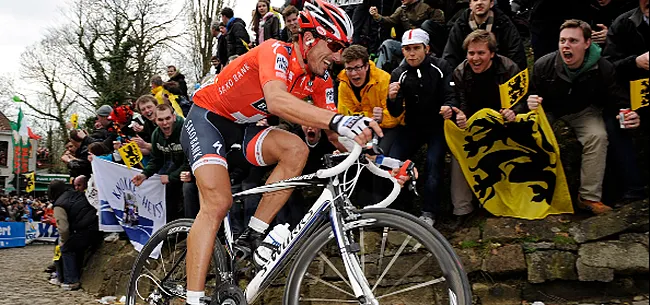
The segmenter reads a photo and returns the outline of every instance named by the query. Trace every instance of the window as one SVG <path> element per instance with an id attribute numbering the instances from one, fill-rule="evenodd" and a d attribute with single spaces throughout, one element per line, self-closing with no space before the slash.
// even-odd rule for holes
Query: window
<path id="1" fill-rule="evenodd" d="M 1 141 L 0 144 L 0 166 L 7 166 L 8 146 L 9 145 L 7 141 Z"/>

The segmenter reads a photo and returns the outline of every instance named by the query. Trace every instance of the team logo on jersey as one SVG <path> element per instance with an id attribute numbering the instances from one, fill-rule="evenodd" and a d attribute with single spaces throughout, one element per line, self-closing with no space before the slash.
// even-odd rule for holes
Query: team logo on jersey
<path id="1" fill-rule="evenodd" d="M 329 104 L 334 104 L 334 92 L 333 88 L 329 88 L 325 90 L 326 98 L 326 103 Z"/>
<path id="2" fill-rule="evenodd" d="M 280 54 L 278 54 L 276 55 L 275 64 L 275 69 L 284 73 L 286 73 L 287 69 L 288 69 L 289 63 L 287 59 L 284 55 Z"/>
<path id="3" fill-rule="evenodd" d="M 253 107 L 261 112 L 269 114 L 267 107 L 267 105 L 264 99 L 263 99 L 261 100 L 260 100 L 251 104 Z"/>
<path id="4" fill-rule="evenodd" d="M 329 76 L 330 78 L 329 72 L 330 71 L 326 70 L 324 75 L 321 77 L 325 80 L 328 80 Z"/>

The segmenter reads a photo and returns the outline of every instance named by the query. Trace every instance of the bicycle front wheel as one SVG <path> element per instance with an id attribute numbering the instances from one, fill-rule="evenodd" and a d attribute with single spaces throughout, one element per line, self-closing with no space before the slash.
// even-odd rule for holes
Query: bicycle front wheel
<path id="1" fill-rule="evenodd" d="M 402 304 L 406 305 L 429 304 L 472 305 L 471 287 L 461 263 L 451 246 L 441 234 L 412 215 L 391 209 L 373 209 L 360 211 L 361 218 L 344 225 L 347 236 L 360 246 L 356 256 L 379 304 Z M 360 303 L 354 295 L 340 255 L 339 249 L 330 226 L 325 226 L 314 235 L 298 255 L 290 272 L 285 292 L 285 304 L 298 305 Z"/>
<path id="2" fill-rule="evenodd" d="M 179 219 L 167 224 L 154 233 L 142 249 L 135 262 L 131 274 L 126 299 L 126 304 L 185 305 L 186 297 L 186 256 L 187 252 L 186 241 L 194 219 Z M 222 281 L 221 274 L 225 274 L 229 265 L 223 246 L 216 239 L 211 262 L 206 280 L 206 295 L 210 296 Z M 160 247 L 160 256 L 156 259 L 149 257 L 157 247 Z"/>

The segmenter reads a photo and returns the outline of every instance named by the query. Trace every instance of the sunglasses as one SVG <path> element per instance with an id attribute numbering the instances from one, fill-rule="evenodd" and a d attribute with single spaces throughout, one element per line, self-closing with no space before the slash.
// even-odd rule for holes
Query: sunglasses
<path id="1" fill-rule="evenodd" d="M 333 39 L 326 38 L 319 35 L 317 36 L 320 36 L 316 39 L 321 39 L 325 41 L 327 44 L 327 46 L 331 51 L 336 53 L 347 47 L 348 46 L 340 42 L 332 40 Z"/>

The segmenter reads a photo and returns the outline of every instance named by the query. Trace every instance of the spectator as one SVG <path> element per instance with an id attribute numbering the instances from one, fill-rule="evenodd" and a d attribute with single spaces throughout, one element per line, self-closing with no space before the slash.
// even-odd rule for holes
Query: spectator
<path id="1" fill-rule="evenodd" d="M 218 56 L 212 56 L 210 61 L 211 65 L 209 73 L 211 75 L 217 75 L 220 73 L 222 66 L 221 62 Z"/>
<path id="2" fill-rule="evenodd" d="M 178 96 L 183 98 L 188 99 L 188 92 L 187 85 L 185 80 L 185 76 L 179 72 L 175 66 L 169 65 L 167 68 L 167 74 L 169 79 L 164 85 L 165 89 Z"/>
<path id="3" fill-rule="evenodd" d="M 71 130 L 70 133 L 70 141 L 78 143 L 76 151 L 75 149 L 74 157 L 69 159 L 67 166 L 70 170 L 70 177 L 76 177 L 82 175 L 90 176 L 92 173 L 92 168 L 90 163 L 88 160 L 88 145 L 99 140 L 92 138 L 83 130 Z"/>
<path id="4" fill-rule="evenodd" d="M 88 179 L 86 176 L 82 175 L 81 175 L 77 177 L 76 177 L 73 182 L 74 190 L 80 192 L 85 192 L 85 191 L 87 188 Z"/>
<path id="5" fill-rule="evenodd" d="M 522 42 L 519 34 L 516 28 L 509 18 L 499 9 L 493 8 L 494 4 L 494 0 L 470 0 L 469 6 L 454 23 L 449 35 L 442 57 L 446 60 L 454 67 L 458 66 L 462 62 L 467 53 L 463 49 L 463 40 L 473 31 L 479 29 L 483 29 L 494 34 L 497 41 L 497 54 L 501 55 L 510 59 L 523 69 L 527 67 L 527 61 Z"/>
<path id="6" fill-rule="evenodd" d="M 63 276 L 63 283 L 61 287 L 65 290 L 76 290 L 80 288 L 80 275 L 83 264 L 84 255 L 85 251 L 91 247 L 94 241 L 98 240 L 99 235 L 98 226 L 98 219 L 96 213 L 96 209 L 90 205 L 86 198 L 84 193 L 74 191 L 68 188 L 64 182 L 60 181 L 52 181 L 48 188 L 48 197 L 54 201 L 54 214 L 58 230 L 64 269 Z"/>
<path id="7" fill-rule="evenodd" d="M 270 6 L 270 1 L 266 0 L 258 0 L 253 18 L 251 30 L 255 33 L 255 45 L 259 45 L 269 39 L 279 39 L 280 35 L 280 21 L 275 12 L 273 12 Z"/>
<path id="8" fill-rule="evenodd" d="M 388 94 L 387 106 L 391 116 L 398 117 L 404 114 L 406 127 L 405 132 L 409 137 L 398 137 L 391 149 L 389 155 L 402 160 L 410 159 L 420 147 L 427 143 L 425 188 L 421 219 L 431 225 L 434 224 L 435 214 L 439 207 L 441 197 L 438 191 L 446 144 L 443 129 L 443 120 L 437 113 L 451 111 L 451 107 L 458 107 L 453 90 L 450 86 L 452 82 L 452 69 L 447 62 L 441 59 L 429 56 L 429 43 L 428 34 L 419 28 L 405 32 L 402 38 L 402 49 L 406 62 L 392 72 Z"/>
<path id="9" fill-rule="evenodd" d="M 156 75 L 151 78 L 151 88 L 152 88 L 151 92 L 154 96 L 158 102 L 158 104 L 165 104 L 165 103 L 169 104 L 174 108 L 175 114 L 184 117 L 183 111 L 177 101 L 177 95 L 171 93 L 162 85 L 165 85 L 160 76 Z"/>
<path id="10" fill-rule="evenodd" d="M 618 16 L 633 9 L 637 6 L 637 0 L 632 1 L 628 0 L 620 0 L 616 1 L 608 0 L 591 0 L 589 9 L 590 9 L 588 16 L 591 17 L 587 21 L 593 29 L 592 36 L 592 41 L 604 48 L 609 27 Z"/>
<path id="11" fill-rule="evenodd" d="M 629 11 L 615 19 L 607 34 L 607 44 L 603 53 L 606 58 L 614 64 L 620 84 L 627 88 L 629 81 L 650 77 L 649 66 L 650 35 L 649 14 L 650 0 L 639 0 L 639 7 Z"/>
<path id="12" fill-rule="evenodd" d="M 143 95 L 136 100 L 135 104 L 136 110 L 140 112 L 141 115 L 144 119 L 142 124 L 139 123 L 132 128 L 144 142 L 148 143 L 147 147 L 151 150 L 151 137 L 153 132 L 156 128 L 155 119 L 155 108 L 157 105 L 157 101 L 155 97 L 151 95 Z"/>
<path id="13" fill-rule="evenodd" d="M 250 38 L 246 28 L 245 22 L 240 18 L 234 16 L 234 12 L 231 8 L 227 7 L 222 9 L 221 14 L 222 21 L 226 26 L 226 37 L 228 49 L 228 58 L 234 55 L 242 55 L 248 51 L 248 44 L 250 44 Z"/>
<path id="14" fill-rule="evenodd" d="M 494 34 L 484 30 L 475 30 L 467 36 L 463 43 L 463 47 L 466 51 L 466 59 L 454 70 L 453 77 L 455 91 L 460 107 L 456 117 L 457 125 L 461 128 L 466 128 L 466 120 L 479 110 L 485 108 L 490 108 L 500 112 L 506 121 L 511 122 L 515 120 L 515 114 L 526 111 L 523 101 L 515 105 L 515 109 L 502 109 L 499 90 L 499 85 L 505 83 L 521 71 L 518 66 L 511 60 L 506 57 L 496 54 L 497 44 Z M 456 220 L 452 226 L 456 228 L 462 224 L 467 216 L 473 211 L 472 201 L 473 195 L 456 158 L 452 154 L 451 175 L 451 200 L 454 207 L 453 214 L 457 216 Z M 451 112 L 447 113 L 449 119 Z"/>
<path id="15" fill-rule="evenodd" d="M 283 18 L 286 26 L 281 30 L 279 40 L 286 42 L 293 42 L 293 38 L 300 30 L 298 21 L 299 13 L 298 9 L 292 5 L 288 5 L 282 12 Z"/>
<path id="16" fill-rule="evenodd" d="M 166 188 L 167 222 L 170 222 L 183 216 L 182 211 L 182 192 L 177 191 L 182 188 L 180 177 L 180 173 L 185 170 L 186 158 L 180 144 L 180 135 L 184 119 L 175 115 L 171 106 L 165 104 L 156 106 L 156 123 L 158 126 L 152 136 L 153 149 L 151 153 L 151 158 L 145 169 L 139 174 L 132 179 L 136 186 L 141 185 L 144 180 L 155 174 L 161 175 L 161 183 L 168 184 Z"/>
<path id="17" fill-rule="evenodd" d="M 227 62 L 228 56 L 228 47 L 226 37 L 226 27 L 224 23 L 214 20 L 211 25 L 211 32 L 212 36 L 217 38 L 217 50 L 215 54 L 218 58 L 220 63 L 224 66 Z M 220 66 L 219 70 L 222 68 Z"/>
<path id="18" fill-rule="evenodd" d="M 439 10 L 435 10 L 425 3 L 420 0 L 402 0 L 402 6 L 398 8 L 391 16 L 380 16 L 376 6 L 371 7 L 369 11 L 374 20 L 381 23 L 383 26 L 396 28 L 397 37 L 399 37 L 408 30 L 421 27 L 425 21 L 430 20 L 444 25 L 444 13 Z M 383 42 L 379 51 L 379 57 L 377 61 L 377 67 L 388 71 L 388 67 L 384 67 L 388 62 L 397 64 L 403 57 L 400 51 L 400 44 L 399 40 L 389 39 Z"/>
<path id="19" fill-rule="evenodd" d="M 108 136 L 108 128 L 112 125 L 112 121 L 108 120 L 108 117 L 114 109 L 108 105 L 101 105 L 96 111 L 96 128 L 91 137 L 98 140 L 105 140 Z"/>
<path id="20" fill-rule="evenodd" d="M 621 15 L 612 23 L 607 34 L 607 40 L 605 49 L 603 53 L 606 59 L 613 63 L 619 85 L 625 90 L 629 90 L 629 81 L 650 77 L 650 73 L 648 69 L 648 51 L 650 47 L 650 27 L 648 23 L 648 19 L 650 0 L 640 0 L 637 8 Z M 619 197 L 625 202 L 641 199 L 645 197 L 644 182 L 639 168 L 631 134 L 620 128 L 618 123 L 613 114 L 611 113 L 604 117 L 609 137 L 608 160 L 607 158 L 608 171 L 612 171 L 614 175 L 606 175 L 615 189 L 613 199 Z M 640 117 L 645 117 L 648 113 L 648 107 L 638 109 Z M 649 124 L 644 120 L 641 125 L 647 133 Z M 643 151 L 647 151 L 647 141 L 639 141 L 646 144 Z"/>
<path id="21" fill-rule="evenodd" d="M 559 50 L 544 56 L 535 63 L 532 81 L 534 95 L 528 96 L 528 107 L 535 111 L 542 101 L 551 123 L 554 119 L 564 120 L 573 129 L 579 141 L 583 146 L 580 186 L 578 201 L 578 206 L 598 214 L 604 213 L 612 209 L 601 202 L 603 180 L 607 155 L 608 139 L 602 112 L 611 109 L 617 109 L 627 103 L 627 97 L 616 82 L 614 66 L 600 55 L 600 48 L 591 42 L 592 27 L 580 20 L 568 20 L 560 27 Z M 638 115 L 633 111 L 626 115 L 624 124 L 626 128 L 637 128 L 640 122 Z"/>
<path id="22" fill-rule="evenodd" d="M 343 51 L 342 57 L 345 68 L 338 76 L 339 79 L 338 112 L 344 115 L 360 115 L 373 118 L 379 123 L 384 135 L 381 142 L 381 146 L 384 151 L 388 153 L 394 140 L 397 136 L 398 126 L 403 125 L 403 116 L 397 117 L 392 117 L 386 106 L 386 99 L 390 82 L 390 74 L 377 68 L 373 62 L 369 60 L 369 55 L 365 47 L 358 45 L 352 45 Z"/>

